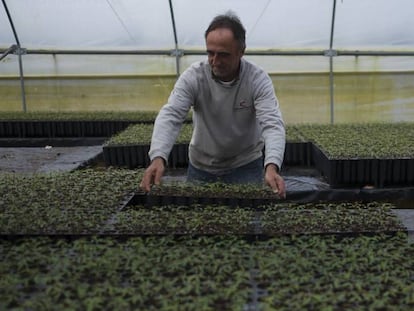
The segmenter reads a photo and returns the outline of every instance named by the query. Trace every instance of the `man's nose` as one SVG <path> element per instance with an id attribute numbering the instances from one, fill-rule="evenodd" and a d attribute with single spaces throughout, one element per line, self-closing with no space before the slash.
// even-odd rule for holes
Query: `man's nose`
<path id="1" fill-rule="evenodd" d="M 218 59 L 218 55 L 217 53 L 213 53 L 211 56 L 211 62 L 213 65 L 217 64 L 219 60 Z"/>

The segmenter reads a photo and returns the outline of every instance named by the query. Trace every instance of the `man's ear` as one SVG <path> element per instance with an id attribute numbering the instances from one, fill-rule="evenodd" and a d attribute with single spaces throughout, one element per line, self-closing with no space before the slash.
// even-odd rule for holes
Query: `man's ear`
<path id="1" fill-rule="evenodd" d="M 244 56 L 245 52 L 245 46 L 241 51 L 241 56 Z"/>

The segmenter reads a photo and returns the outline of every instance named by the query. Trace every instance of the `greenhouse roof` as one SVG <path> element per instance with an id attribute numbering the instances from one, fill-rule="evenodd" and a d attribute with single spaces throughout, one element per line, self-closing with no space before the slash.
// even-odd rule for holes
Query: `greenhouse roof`
<path id="1" fill-rule="evenodd" d="M 4 50 L 17 42 L 10 21 L 14 24 L 16 34 L 23 48 L 30 50 L 109 50 L 114 51 L 127 50 L 170 50 L 175 49 L 204 50 L 204 32 L 213 17 L 230 9 L 240 17 L 247 31 L 247 50 L 322 50 L 331 48 L 349 50 L 388 50 L 399 51 L 414 50 L 414 20 L 412 16 L 414 5 L 413 0 L 337 0 L 221 0 L 199 1 L 177 0 L 37 0 L 2 0 L 3 4 L 0 8 L 0 49 Z"/>

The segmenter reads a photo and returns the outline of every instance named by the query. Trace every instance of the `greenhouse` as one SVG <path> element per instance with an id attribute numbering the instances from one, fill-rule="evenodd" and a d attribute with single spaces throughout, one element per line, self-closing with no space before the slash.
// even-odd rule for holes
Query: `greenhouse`
<path id="1" fill-rule="evenodd" d="M 413 310 L 414 304 L 414 37 L 413 1 L 409 0 L 217 0 L 205 1 L 171 0 L 2 0 L 0 7 L 0 229 L 0 310 Z M 200 94 L 188 110 L 172 121 L 180 120 L 179 132 L 159 130 L 166 104 L 177 97 L 195 64 L 226 55 L 207 39 L 209 25 L 217 15 L 238 16 L 246 32 L 245 45 L 234 79 L 222 79 L 212 66 L 209 79 L 229 89 L 242 81 L 241 66 L 247 63 L 266 75 L 275 97 L 285 135 L 281 163 L 272 162 L 286 189 L 286 196 L 274 192 L 268 180 L 267 162 L 275 143 L 266 128 L 277 128 L 262 113 L 261 98 L 255 98 L 253 111 L 261 132 L 259 149 L 265 173 L 260 184 L 222 182 L 192 183 L 186 180 L 197 160 L 193 149 L 198 136 L 207 147 L 210 134 L 225 150 L 239 147 L 251 138 L 226 140 L 238 125 L 236 117 L 221 126 L 229 131 L 218 138 L 211 129 L 200 131 Z M 141 188 L 153 162 L 151 145 L 161 137 L 170 137 L 171 143 L 160 184 L 152 185 L 150 193 Z M 234 153 L 228 163 L 235 164 L 240 155 Z M 249 77 L 256 86 L 257 76 Z"/>

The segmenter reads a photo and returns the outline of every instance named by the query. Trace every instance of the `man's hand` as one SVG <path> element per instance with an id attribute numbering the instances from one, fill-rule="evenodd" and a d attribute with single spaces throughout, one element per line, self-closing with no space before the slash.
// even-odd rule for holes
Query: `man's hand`
<path id="1" fill-rule="evenodd" d="M 144 174 L 143 178 L 140 184 L 140 188 L 145 192 L 150 192 L 152 184 L 159 185 L 161 181 L 161 177 L 162 177 L 164 173 L 165 167 L 164 159 L 160 157 L 156 157 L 151 163 L 145 171 Z"/>
<path id="2" fill-rule="evenodd" d="M 276 165 L 271 163 L 266 166 L 265 173 L 265 183 L 272 188 L 274 192 L 278 194 L 280 198 L 286 198 L 285 183 L 283 179 L 278 173 L 278 169 Z"/>

